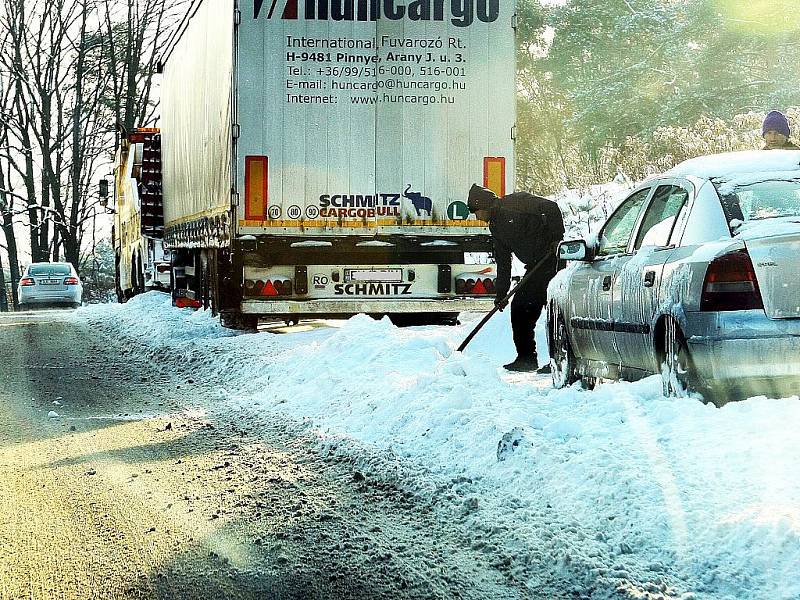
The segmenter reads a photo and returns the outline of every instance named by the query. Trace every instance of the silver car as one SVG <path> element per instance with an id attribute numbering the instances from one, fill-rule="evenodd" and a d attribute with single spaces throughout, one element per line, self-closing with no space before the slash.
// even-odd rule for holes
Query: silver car
<path id="1" fill-rule="evenodd" d="M 23 276 L 19 281 L 18 292 L 20 309 L 24 310 L 34 306 L 53 305 L 80 306 L 82 299 L 83 287 L 77 272 L 70 263 L 33 263 L 27 267 Z"/>
<path id="2" fill-rule="evenodd" d="M 634 379 L 661 372 L 666 394 L 675 395 L 697 392 L 720 406 L 729 400 L 760 394 L 777 397 L 800 394 L 800 151 L 775 150 L 722 154 L 689 160 L 637 187 L 615 210 L 592 241 L 576 240 L 561 243 L 558 253 L 569 265 L 554 278 L 548 290 L 548 331 L 554 386 L 563 387 L 579 380 L 591 384 L 598 378 Z"/>

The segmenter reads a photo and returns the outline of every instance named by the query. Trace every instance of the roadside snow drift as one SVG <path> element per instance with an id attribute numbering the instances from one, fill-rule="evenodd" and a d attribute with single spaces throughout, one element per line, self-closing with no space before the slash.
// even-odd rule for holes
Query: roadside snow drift
<path id="1" fill-rule="evenodd" d="M 471 544 L 501 557 L 497 564 L 534 590 L 542 590 L 541 574 L 571 582 L 576 597 L 602 598 L 621 593 L 632 598 L 800 598 L 800 438 L 800 403 L 797 399 L 754 398 L 718 409 L 691 399 L 664 399 L 657 377 L 634 383 L 605 384 L 592 393 L 576 388 L 554 391 L 547 376 L 506 374 L 499 366 L 514 358 L 507 311 L 489 324 L 462 355 L 454 350 L 481 315 L 462 315 L 463 326 L 396 328 L 388 321 L 359 316 L 343 322 L 294 328 L 289 332 L 237 335 L 221 328 L 208 312 L 172 309 L 168 296 L 152 292 L 122 305 L 102 305 L 78 309 L 73 319 L 105 330 L 109 336 L 178 374 L 194 377 L 193 396 L 201 388 L 220 403 L 216 409 L 285 415 L 317 429 L 321 444 L 372 448 L 396 461 L 397 473 L 375 473 L 370 476 L 403 479 L 397 483 L 451 517 L 462 519 Z M 546 353 L 541 330 L 537 332 L 541 356 Z"/>

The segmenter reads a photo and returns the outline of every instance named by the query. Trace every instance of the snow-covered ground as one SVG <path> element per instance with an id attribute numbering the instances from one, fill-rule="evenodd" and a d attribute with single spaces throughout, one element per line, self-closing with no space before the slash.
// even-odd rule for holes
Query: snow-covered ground
<path id="1" fill-rule="evenodd" d="M 168 368 L 191 374 L 219 398 L 220 409 L 255 415 L 282 414 L 315 429 L 329 452 L 352 452 L 355 447 L 382 456 L 367 477 L 390 479 L 439 511 L 463 522 L 468 543 L 494 554 L 514 577 L 541 591 L 543 571 L 550 581 L 572 581 L 576 597 L 603 598 L 619 593 L 629 598 L 800 599 L 800 427 L 799 399 L 754 398 L 718 409 L 693 399 L 664 399 L 657 377 L 634 383 L 605 384 L 590 392 L 579 389 L 553 390 L 547 376 L 506 374 L 500 366 L 514 357 L 507 311 L 491 322 L 462 354 L 454 350 L 481 315 L 462 315 L 462 326 L 401 328 L 363 316 L 322 326 L 293 328 L 290 332 L 237 335 L 221 328 L 208 312 L 172 309 L 168 296 L 152 292 L 122 305 L 97 305 L 79 309 L 72 318 L 101 328 L 133 350 Z M 545 354 L 542 331 L 538 332 L 540 352 Z"/>

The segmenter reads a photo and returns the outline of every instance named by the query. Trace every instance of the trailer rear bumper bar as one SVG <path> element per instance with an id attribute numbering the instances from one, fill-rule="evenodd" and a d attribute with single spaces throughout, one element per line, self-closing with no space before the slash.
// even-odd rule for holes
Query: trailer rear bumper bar
<path id="1" fill-rule="evenodd" d="M 494 297 L 485 298 L 462 298 L 442 300 L 434 299 L 404 300 L 381 299 L 365 300 L 337 300 L 333 299 L 305 300 L 272 300 L 248 299 L 241 302 L 241 311 L 246 314 L 274 315 L 299 314 L 356 314 L 361 313 L 374 314 L 397 313 L 436 313 L 483 312 L 491 310 L 494 305 Z"/>

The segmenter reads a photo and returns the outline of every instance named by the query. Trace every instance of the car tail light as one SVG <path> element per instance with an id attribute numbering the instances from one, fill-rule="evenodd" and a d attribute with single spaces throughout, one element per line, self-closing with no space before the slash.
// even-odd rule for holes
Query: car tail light
<path id="1" fill-rule="evenodd" d="M 79 282 L 78 278 L 74 277 L 69 277 L 65 278 L 64 283 L 66 285 L 77 285 L 80 283 Z"/>
<path id="2" fill-rule="evenodd" d="M 252 280 L 248 279 L 244 281 L 245 296 L 251 297 L 258 296 L 288 296 L 292 295 L 292 281 L 285 277 L 274 277 L 274 278 L 263 280 Z"/>
<path id="3" fill-rule="evenodd" d="M 32 286 L 36 285 L 36 283 L 34 279 L 30 277 L 25 277 L 19 280 L 21 281 L 19 282 L 20 286 Z"/>
<path id="4" fill-rule="evenodd" d="M 457 295 L 495 295 L 495 285 L 494 278 L 488 277 L 481 277 L 477 274 L 462 274 L 456 278 L 455 285 L 455 290 Z"/>
<path id="5" fill-rule="evenodd" d="M 763 309 L 763 303 L 754 268 L 750 257 L 746 249 L 740 249 L 715 258 L 708 266 L 705 277 L 701 299 L 700 307 L 702 311 L 725 311 Z"/>

